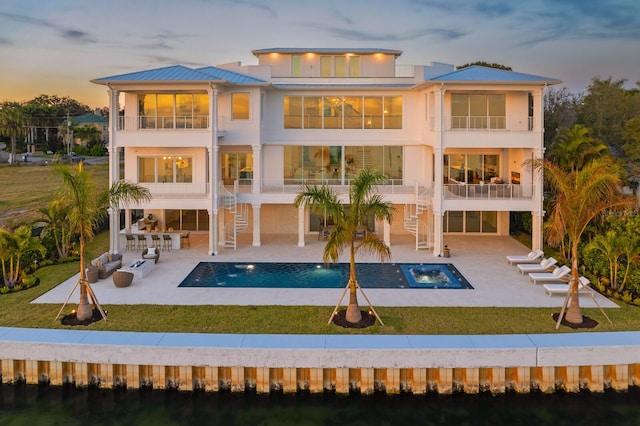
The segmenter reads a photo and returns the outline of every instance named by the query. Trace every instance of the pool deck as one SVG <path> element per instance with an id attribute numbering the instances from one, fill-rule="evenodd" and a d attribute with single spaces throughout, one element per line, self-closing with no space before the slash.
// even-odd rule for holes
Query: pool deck
<path id="1" fill-rule="evenodd" d="M 115 288 L 111 277 L 99 281 L 91 286 L 101 304 L 248 305 L 295 305 L 334 306 L 343 292 L 339 289 L 178 288 L 181 282 L 199 262 L 321 262 L 324 243 L 312 235 L 307 236 L 305 247 L 297 247 L 296 237 L 264 238 L 261 247 L 253 247 L 248 240 L 249 236 L 244 235 L 237 250 L 223 250 L 216 256 L 207 255 L 206 242 L 202 236 L 192 234 L 192 244 L 190 249 L 162 252 L 158 264 L 145 278 L 135 278 L 131 286 L 124 288 Z M 489 306 L 502 307 L 561 307 L 564 299 L 562 295 L 548 296 L 542 286 L 530 283 L 528 276 L 519 274 L 516 268 L 506 262 L 505 255 L 527 254 L 529 250 L 512 238 L 502 237 L 465 236 L 461 237 L 447 236 L 445 242 L 451 250 L 451 258 L 440 258 L 425 250 L 416 251 L 411 239 L 394 237 L 395 244 L 391 246 L 392 262 L 405 263 L 453 263 L 474 288 L 469 289 L 367 289 L 366 281 L 359 284 L 374 306 L 454 306 L 477 307 Z M 32 303 L 63 303 L 78 280 L 75 276 L 38 298 Z M 596 300 L 603 308 L 616 308 L 615 303 L 596 293 Z M 581 307 L 596 307 L 589 295 L 580 294 Z M 139 256 L 139 252 L 123 252 L 124 264 Z M 357 262 L 377 262 L 376 258 L 358 255 Z M 77 290 L 70 300 L 76 303 Z M 348 262 L 347 253 L 341 261 Z M 361 305 L 365 301 L 360 297 Z"/>

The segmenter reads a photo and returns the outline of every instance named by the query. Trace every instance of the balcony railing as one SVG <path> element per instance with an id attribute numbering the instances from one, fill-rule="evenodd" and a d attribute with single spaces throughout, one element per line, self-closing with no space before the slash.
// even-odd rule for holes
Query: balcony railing
<path id="1" fill-rule="evenodd" d="M 445 184 L 443 187 L 443 194 L 445 199 L 463 199 L 494 200 L 517 199 L 529 199 L 533 198 L 533 188 L 530 186 L 525 186 L 517 184 Z"/>
<path id="2" fill-rule="evenodd" d="M 347 192 L 351 179 L 346 179 L 343 181 L 339 179 L 305 179 L 285 178 L 283 179 L 265 179 L 262 183 L 262 193 L 296 193 L 300 191 L 300 187 L 305 184 L 314 185 L 327 185 L 333 187 L 338 193 Z M 385 183 L 377 187 L 379 192 L 383 194 L 412 194 L 415 190 L 415 185 L 406 185 L 403 179 L 388 179 Z"/>
<path id="3" fill-rule="evenodd" d="M 534 117 L 519 116 L 517 117 L 495 116 L 446 116 L 444 125 L 446 131 L 481 132 L 513 132 L 534 131 Z M 437 118 L 431 115 L 428 120 L 428 124 L 431 129 L 435 129 Z"/>
<path id="4" fill-rule="evenodd" d="M 119 116 L 118 126 L 118 130 L 142 130 L 151 129 L 155 130 L 192 129 L 208 129 L 209 125 L 209 117 L 206 115 L 200 115 L 196 116 Z"/>
<path id="5" fill-rule="evenodd" d="M 210 185 L 207 183 L 149 183 L 141 182 L 139 185 L 147 188 L 151 194 L 152 198 L 192 198 L 205 197 L 209 194 L 210 188 L 209 190 Z"/>

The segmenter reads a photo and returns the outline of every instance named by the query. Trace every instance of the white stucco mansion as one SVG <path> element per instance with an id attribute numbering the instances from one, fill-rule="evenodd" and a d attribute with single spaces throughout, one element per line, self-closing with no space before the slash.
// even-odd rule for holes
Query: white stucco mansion
<path id="1" fill-rule="evenodd" d="M 533 225 L 532 248 L 542 247 L 542 179 L 524 166 L 525 161 L 543 156 L 543 93 L 546 86 L 560 83 L 555 79 L 477 66 L 458 69 L 444 63 L 410 66 L 395 63 L 402 52 L 388 49 L 272 48 L 253 51 L 258 65 L 227 64 L 195 69 L 177 65 L 91 80 L 108 88 L 110 113 L 109 132 L 110 180 L 126 179 L 149 188 L 153 199 L 136 210 L 128 210 L 122 225 L 117 212 L 111 212 L 111 251 L 120 251 L 125 243 L 119 230 L 136 228 L 135 218 L 152 214 L 160 227 L 208 234 L 210 255 L 236 246 L 239 232 L 250 233 L 253 246 L 260 246 L 262 237 L 271 234 L 290 235 L 292 243 L 304 247 L 306 237 L 317 237 L 323 218 L 306 209 L 296 209 L 292 203 L 302 183 L 326 184 L 344 192 L 355 174 L 364 169 L 381 170 L 389 179 L 378 190 L 397 207 L 397 215 L 391 223 L 370 221 L 364 225 L 393 246 L 394 235 L 414 234 L 416 249 L 425 249 L 436 255 L 442 253 L 444 234 L 509 235 L 510 212 L 531 212 Z M 124 177 L 120 171 L 120 159 L 124 157 Z"/>

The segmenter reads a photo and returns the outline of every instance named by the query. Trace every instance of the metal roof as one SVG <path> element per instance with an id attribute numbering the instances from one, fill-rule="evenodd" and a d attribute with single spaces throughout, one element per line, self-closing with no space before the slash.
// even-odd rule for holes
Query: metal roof
<path id="1" fill-rule="evenodd" d="M 561 82 L 552 78 L 527 74 L 487 67 L 474 65 L 467 67 L 436 77 L 429 79 L 429 81 L 454 82 L 486 82 L 517 83 L 541 83 L 556 84 Z"/>
<path id="2" fill-rule="evenodd" d="M 266 49 L 262 49 L 252 50 L 252 53 L 256 56 L 263 54 L 275 53 L 288 54 L 301 54 L 308 53 L 331 54 L 346 54 L 351 53 L 364 55 L 369 54 L 374 54 L 378 53 L 387 54 L 398 56 L 402 54 L 401 50 L 370 48 L 270 48 Z"/>
<path id="3" fill-rule="evenodd" d="M 74 123 L 79 124 L 93 124 L 97 123 L 104 124 L 108 124 L 108 118 L 91 113 L 86 113 L 81 115 L 70 118 Z"/>
<path id="4" fill-rule="evenodd" d="M 202 73 L 181 65 L 172 66 L 136 72 L 107 77 L 96 79 L 91 81 L 98 83 L 118 82 L 169 81 L 207 81 L 213 79 L 208 74 Z"/>

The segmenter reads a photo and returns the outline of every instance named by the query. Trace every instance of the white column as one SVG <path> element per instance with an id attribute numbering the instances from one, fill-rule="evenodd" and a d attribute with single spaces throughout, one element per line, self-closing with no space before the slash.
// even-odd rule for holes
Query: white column
<path id="1" fill-rule="evenodd" d="M 300 247 L 304 247 L 305 245 L 305 216 L 306 218 L 305 210 L 304 206 L 300 206 L 298 209 L 298 246 Z"/>
<path id="2" fill-rule="evenodd" d="M 210 209 L 208 209 L 210 221 L 209 226 L 209 255 L 217 255 L 219 251 L 219 199 L 218 188 L 219 178 L 218 155 L 219 151 L 218 140 L 218 116 L 217 112 L 218 90 L 213 85 L 208 89 L 209 103 L 209 114 L 210 132 L 211 136 L 210 145 L 207 149 L 209 168 L 209 174 L 208 179 L 210 187 Z"/>
<path id="3" fill-rule="evenodd" d="M 117 145 L 117 137 L 119 113 L 119 91 L 110 89 L 107 91 L 109 98 L 109 142 L 107 147 L 109 155 L 109 188 L 116 182 L 120 180 L 120 150 Z M 110 253 L 117 253 L 119 245 L 119 232 L 120 228 L 119 217 L 119 206 L 113 206 L 108 209 L 109 219 Z"/>
<path id="4" fill-rule="evenodd" d="M 209 246 L 208 255 L 217 255 L 219 250 L 218 241 L 218 209 L 213 209 L 209 211 Z"/>
<path id="5" fill-rule="evenodd" d="M 433 225 L 434 234 L 433 255 L 435 256 L 439 256 L 442 254 L 443 244 L 443 212 L 439 210 L 434 209 L 433 214 L 434 227 Z"/>
<path id="6" fill-rule="evenodd" d="M 253 241 L 252 245 L 255 247 L 261 246 L 261 232 L 260 223 L 261 205 L 260 203 L 252 204 L 253 208 L 253 217 L 252 221 L 253 229 Z"/>
<path id="7" fill-rule="evenodd" d="M 252 145 L 253 155 L 253 168 L 252 193 L 257 194 L 261 192 L 262 183 L 261 172 L 261 150 L 262 146 L 258 144 L 259 145 Z"/>
<path id="8" fill-rule="evenodd" d="M 383 242 L 389 247 L 391 247 L 390 234 L 390 228 L 391 230 L 390 222 L 386 220 L 383 220 Z"/>
<path id="9" fill-rule="evenodd" d="M 131 227 L 132 223 L 131 222 L 131 209 L 127 209 L 129 208 L 125 209 L 125 228 L 129 231 L 131 231 Z"/>
<path id="10" fill-rule="evenodd" d="M 532 212 L 532 245 L 531 250 L 542 250 L 544 243 L 543 235 L 544 217 L 544 212 L 540 213 L 536 212 Z"/>
<path id="11" fill-rule="evenodd" d="M 432 200 L 433 210 L 432 221 L 433 219 L 433 255 L 438 256 L 442 253 L 443 243 L 443 206 L 444 202 L 443 197 L 444 192 L 443 169 L 443 150 L 439 145 L 434 148 L 434 175 L 435 179 L 433 187 L 434 188 L 434 192 Z"/>

